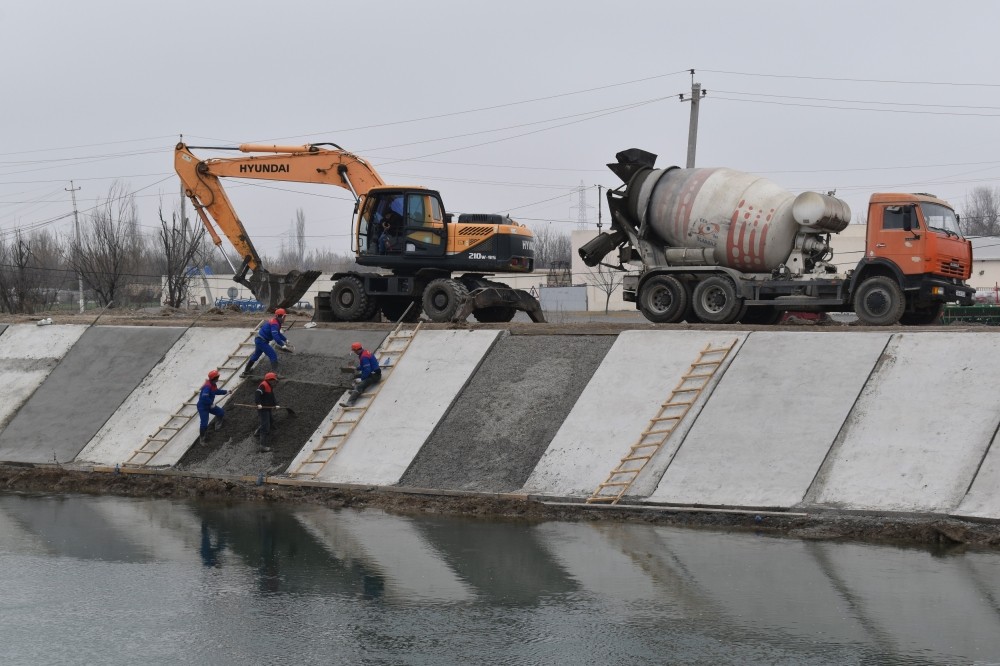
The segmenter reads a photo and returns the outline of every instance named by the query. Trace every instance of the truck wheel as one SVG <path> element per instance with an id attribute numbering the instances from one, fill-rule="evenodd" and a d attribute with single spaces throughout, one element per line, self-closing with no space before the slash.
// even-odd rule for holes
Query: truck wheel
<path id="1" fill-rule="evenodd" d="M 448 322 L 452 320 L 461 308 L 468 296 L 468 290 L 461 282 L 447 278 L 439 278 L 430 282 L 424 291 L 422 300 L 423 308 L 429 319 L 434 322 Z"/>
<path id="2" fill-rule="evenodd" d="M 864 280 L 859 287 L 855 295 L 854 308 L 860 322 L 865 325 L 878 326 L 886 326 L 898 324 L 905 309 L 905 299 L 903 291 L 894 279 L 884 276 L 874 276 Z"/>
<path id="3" fill-rule="evenodd" d="M 403 297 L 383 297 L 381 300 L 381 311 L 387 320 L 394 323 L 399 322 L 405 313 L 405 318 L 401 320 L 408 323 L 417 322 L 422 311 L 420 303 L 415 303 L 411 298 Z M 413 303 L 413 307 L 409 306 Z"/>
<path id="4" fill-rule="evenodd" d="M 659 275 L 651 278 L 644 283 L 640 291 L 638 299 L 638 305 L 641 312 L 649 321 L 657 323 L 678 323 L 683 317 L 688 307 L 688 294 L 683 284 L 676 277 L 669 275 Z"/>
<path id="5" fill-rule="evenodd" d="M 475 319 L 482 323 L 503 323 L 510 322 L 516 314 L 517 309 L 513 307 L 497 306 L 475 309 L 472 314 Z"/>
<path id="6" fill-rule="evenodd" d="M 742 298 L 737 295 L 735 283 L 727 277 L 714 275 L 700 281 L 693 291 L 693 308 L 695 315 L 705 323 L 718 324 L 728 324 L 737 321 L 742 314 L 744 302 Z"/>
<path id="7" fill-rule="evenodd" d="M 365 292 L 363 283 L 358 277 L 348 276 L 340 279 L 335 283 L 331 291 L 330 306 L 337 320 L 344 321 L 365 321 L 371 319 L 378 308 L 378 304 L 376 300 Z"/>
<path id="8" fill-rule="evenodd" d="M 904 325 L 931 325 L 936 323 L 940 323 L 940 319 L 945 307 L 945 303 L 939 303 L 928 306 L 920 307 L 915 307 L 912 312 L 904 312 L 900 318 L 900 323 Z"/>

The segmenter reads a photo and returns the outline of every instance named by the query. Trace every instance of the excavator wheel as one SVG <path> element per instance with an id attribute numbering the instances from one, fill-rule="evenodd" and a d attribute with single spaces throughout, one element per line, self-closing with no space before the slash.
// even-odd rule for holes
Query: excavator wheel
<path id="1" fill-rule="evenodd" d="M 378 304 L 376 300 L 365 292 L 363 282 L 355 276 L 348 276 L 340 279 L 335 283 L 331 291 L 331 308 L 337 320 L 344 321 L 365 321 L 370 320 L 378 309 Z"/>
<path id="2" fill-rule="evenodd" d="M 429 319 L 434 322 L 451 322 L 463 307 L 468 297 L 468 289 L 461 282 L 448 278 L 439 278 L 430 282 L 424 291 L 422 300 L 423 308 Z"/>
<path id="3" fill-rule="evenodd" d="M 494 306 L 492 307 L 480 308 L 473 311 L 472 315 L 478 321 L 482 323 L 503 323 L 510 322 L 516 315 L 517 309 L 513 307 Z"/>

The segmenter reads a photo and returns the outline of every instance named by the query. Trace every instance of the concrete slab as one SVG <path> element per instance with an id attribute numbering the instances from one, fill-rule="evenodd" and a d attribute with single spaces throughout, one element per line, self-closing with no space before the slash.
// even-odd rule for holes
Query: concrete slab
<path id="1" fill-rule="evenodd" d="M 354 431 L 333 459 L 317 476 L 317 480 L 340 483 L 391 485 L 397 482 L 499 336 L 500 330 L 448 330 L 444 331 L 420 331 L 413 339 L 405 355 L 385 380 L 379 393 Z M 294 470 L 315 448 L 333 420 L 341 416 L 342 410 L 335 406 L 287 469 Z"/>
<path id="2" fill-rule="evenodd" d="M 851 508 L 912 511 L 950 511 L 958 507 L 973 480 L 1000 421 L 1000 393 L 991 389 L 1000 373 L 1000 338 L 993 332 L 972 333 L 924 332 L 895 334 L 878 367 L 859 398 L 808 499 L 820 504 Z"/>
<path id="3" fill-rule="evenodd" d="M 3 398 L 0 402 L 0 431 L 4 428 L 18 410 L 39 386 L 88 327 L 81 325 L 39 326 L 31 324 L 18 324 L 9 326 L 4 325 L 5 330 L 0 337 L 0 384 L 4 387 Z"/>
<path id="4" fill-rule="evenodd" d="M 525 484 L 522 492 L 554 496 L 589 496 L 619 463 L 642 433 L 703 350 L 710 344 L 714 349 L 736 343 L 722 369 L 728 366 L 747 333 L 651 330 L 622 332 L 588 383 Z M 682 439 L 723 372 L 719 372 L 629 491 L 629 495 L 647 495 L 651 493 Z M 645 477 L 651 480 L 640 485 Z"/>
<path id="5" fill-rule="evenodd" d="M 500 339 L 399 482 L 405 486 L 497 492 L 514 492 L 523 486 L 616 339 L 612 336 L 537 336 L 509 335 Z"/>
<path id="6" fill-rule="evenodd" d="M 76 458 L 75 462 L 108 465 L 123 463 L 170 419 L 172 414 L 179 413 L 186 402 L 192 400 L 210 370 L 221 366 L 246 338 L 250 332 L 246 329 L 232 328 L 193 328 L 187 330 L 105 423 Z M 146 456 L 137 457 L 132 463 L 154 466 L 174 465 L 197 437 L 199 424 L 197 417 L 188 422 L 157 455 L 150 459 Z M 237 375 L 220 387 L 230 390 L 235 389 L 241 381 Z M 216 404 L 224 406 L 228 395 L 217 398 Z M 190 408 L 183 413 L 194 412 Z"/>
<path id="7" fill-rule="evenodd" d="M 745 507 L 790 507 L 802 501 L 888 340 L 890 333 L 795 332 L 751 332 L 696 420 L 649 500 L 654 502 Z"/>
<path id="8" fill-rule="evenodd" d="M 0 436 L 0 460 L 14 462 L 43 463 L 72 461 L 126 398 L 181 335 L 185 329 L 169 327 L 97 326 L 88 328 L 11 420 Z M 50 327 L 39 327 L 39 332 Z"/>
<path id="9" fill-rule="evenodd" d="M 8 327 L 8 325 L 6 324 L 0 324 L 0 335 L 1 337 L 3 333 Z"/>

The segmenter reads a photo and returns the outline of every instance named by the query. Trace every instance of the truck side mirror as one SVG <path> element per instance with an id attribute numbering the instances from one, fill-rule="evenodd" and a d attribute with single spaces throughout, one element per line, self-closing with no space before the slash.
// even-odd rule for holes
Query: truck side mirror
<path id="1" fill-rule="evenodd" d="M 920 234 L 913 232 L 914 223 L 915 206 L 906 206 L 903 210 L 903 227 L 904 231 L 913 233 L 913 239 L 920 239 Z"/>

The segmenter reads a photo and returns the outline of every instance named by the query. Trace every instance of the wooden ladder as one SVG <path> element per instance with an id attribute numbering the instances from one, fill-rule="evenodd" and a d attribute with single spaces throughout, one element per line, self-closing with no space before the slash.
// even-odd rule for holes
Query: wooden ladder
<path id="1" fill-rule="evenodd" d="M 677 385 L 626 455 L 585 502 L 618 504 L 642 470 L 665 443 L 673 431 L 686 415 L 727 357 L 738 340 L 734 339 L 726 346 L 713 348 L 710 342 L 699 354 L 698 358 L 681 378 Z"/>
<path id="2" fill-rule="evenodd" d="M 148 464 L 191 420 L 198 417 L 197 405 L 200 388 L 187 401 L 160 426 L 154 435 L 148 436 L 142 446 L 134 450 L 131 456 L 124 462 L 122 466 L 140 466 Z M 241 371 L 255 344 L 254 339 L 260 324 L 258 324 L 244 341 L 239 344 L 234 352 L 230 354 L 224 363 L 217 368 L 220 374 L 218 385 L 224 386 Z"/>
<path id="3" fill-rule="evenodd" d="M 289 476 L 315 478 L 333 458 L 352 434 L 387 381 L 389 376 L 408 348 L 424 322 L 418 322 L 413 329 L 403 329 L 404 322 L 400 322 L 396 327 L 385 339 L 376 351 L 382 371 L 381 381 L 370 390 L 361 394 L 353 405 L 339 405 L 340 411 L 321 437 L 316 446 Z"/>

